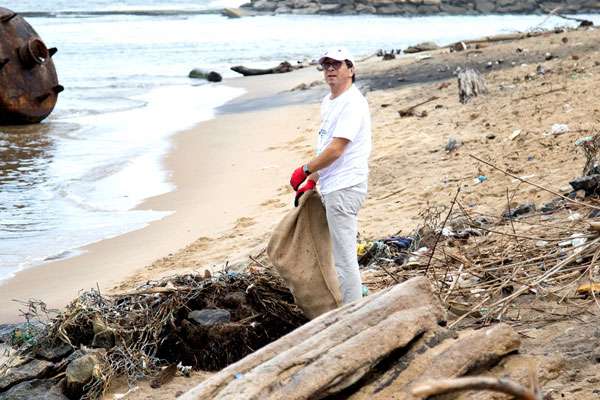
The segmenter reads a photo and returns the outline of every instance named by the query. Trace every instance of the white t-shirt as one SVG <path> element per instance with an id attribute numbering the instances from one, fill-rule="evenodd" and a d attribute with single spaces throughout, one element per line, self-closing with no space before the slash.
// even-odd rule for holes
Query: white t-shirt
<path id="1" fill-rule="evenodd" d="M 321 102 L 321 123 L 317 141 L 317 154 L 321 153 L 331 142 L 333 138 L 344 138 L 350 141 L 341 156 L 336 161 L 326 168 L 319 170 L 319 183 L 321 193 L 325 194 L 359 184 L 368 180 L 368 161 L 371 150 L 371 120 L 368 102 L 353 84 L 349 89 L 331 101 L 329 93 Z"/>

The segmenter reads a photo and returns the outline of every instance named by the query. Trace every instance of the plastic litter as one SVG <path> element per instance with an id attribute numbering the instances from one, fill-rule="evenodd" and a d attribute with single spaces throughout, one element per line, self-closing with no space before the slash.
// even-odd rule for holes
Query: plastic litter
<path id="1" fill-rule="evenodd" d="M 559 135 L 564 134 L 569 132 L 569 126 L 566 124 L 553 124 L 551 128 L 551 134 L 556 136 Z"/>

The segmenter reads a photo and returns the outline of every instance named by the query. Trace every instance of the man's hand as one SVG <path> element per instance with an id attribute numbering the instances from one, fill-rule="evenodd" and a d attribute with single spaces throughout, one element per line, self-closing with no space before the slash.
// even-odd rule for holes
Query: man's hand
<path id="1" fill-rule="evenodd" d="M 301 187 L 297 190 L 295 199 L 294 204 L 295 207 L 298 207 L 300 197 L 306 192 L 312 190 L 314 190 L 316 186 L 316 182 L 314 180 L 310 179 L 306 182 L 306 184 Z"/>
<path id="2" fill-rule="evenodd" d="M 306 169 L 306 166 L 302 166 L 297 168 L 292 174 L 290 180 L 290 184 L 295 191 L 297 191 L 300 185 L 305 181 L 308 176 Z"/>

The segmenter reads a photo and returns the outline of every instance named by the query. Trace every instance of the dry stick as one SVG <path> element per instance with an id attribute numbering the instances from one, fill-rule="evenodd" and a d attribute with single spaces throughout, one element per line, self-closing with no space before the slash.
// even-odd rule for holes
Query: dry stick
<path id="1" fill-rule="evenodd" d="M 470 315 L 476 311 L 487 301 L 491 298 L 491 296 L 487 296 L 479 303 L 475 306 L 469 311 L 461 316 L 456 320 L 450 324 L 449 323 L 448 328 L 451 328 Z"/>
<path id="2" fill-rule="evenodd" d="M 562 87 L 560 88 L 556 88 L 545 92 L 533 94 L 533 95 L 525 96 L 515 99 L 517 100 L 525 100 L 533 98 L 538 97 L 556 92 L 561 91 L 565 91 L 566 89 L 566 87 Z"/>
<path id="3" fill-rule="evenodd" d="M 263 263 L 258 260 L 251 255 L 249 255 L 249 258 L 254 262 L 263 268 L 267 269 L 268 267 Z"/>
<path id="4" fill-rule="evenodd" d="M 379 201 L 386 199 L 402 192 L 407 189 L 405 187 L 398 190 L 377 199 Z"/>
<path id="5" fill-rule="evenodd" d="M 491 233 L 495 233 L 499 235 L 508 236 L 524 239 L 539 241 L 554 242 L 558 242 L 566 240 L 566 238 L 557 238 L 553 239 L 547 238 L 542 238 L 530 236 L 520 235 L 516 235 L 504 232 L 502 232 L 482 227 L 477 228 Z M 581 236 L 584 237 L 586 236 Z"/>
<path id="6" fill-rule="evenodd" d="M 461 187 L 459 186 L 456 193 L 451 205 L 450 209 L 438 234 L 430 255 L 427 266 L 425 270 L 425 275 L 426 275 L 429 269 L 433 255 L 435 252 L 436 247 L 441 236 L 447 222 L 452 212 L 454 206 L 456 202 L 458 196 L 461 190 Z"/>
<path id="7" fill-rule="evenodd" d="M 436 395 L 466 390 L 486 390 L 499 392 L 511 395 L 520 400 L 543 400 L 542 396 L 516 382 L 504 378 L 476 377 L 464 377 L 462 378 L 427 381 L 417 386 L 412 390 L 412 394 L 419 397 L 428 398 Z"/>
<path id="8" fill-rule="evenodd" d="M 499 171 L 520 181 L 531 185 L 540 189 L 548 192 L 560 197 L 565 200 L 572 203 L 582 206 L 600 210 L 600 207 L 593 206 L 589 204 L 580 202 L 569 198 L 556 192 L 534 183 L 517 176 L 477 157 L 471 154 L 469 154 L 470 157 L 487 165 L 494 169 Z"/>
<path id="9" fill-rule="evenodd" d="M 573 254 L 565 259 L 561 262 L 556 265 L 545 273 L 539 278 L 532 283 L 525 287 L 523 287 L 516 291 L 512 294 L 494 303 L 489 306 L 491 308 L 508 301 L 513 299 L 517 297 L 522 293 L 534 286 L 537 285 L 546 279 L 558 272 L 563 266 L 567 265 L 574 260 L 581 256 L 581 252 Z M 589 243 L 582 251 L 587 248 L 590 248 L 591 246 L 600 242 L 600 237 L 599 237 Z"/>
<path id="10" fill-rule="evenodd" d="M 385 268 L 383 264 L 380 265 L 380 266 L 386 273 L 388 275 L 397 283 L 400 283 L 400 281 L 390 272 Z"/>
<path id="11" fill-rule="evenodd" d="M 428 99 L 419 103 L 404 109 L 402 109 L 398 111 L 401 116 L 405 115 L 409 115 L 415 109 L 418 107 L 428 103 L 439 99 L 439 97 L 435 96 L 433 96 Z"/>

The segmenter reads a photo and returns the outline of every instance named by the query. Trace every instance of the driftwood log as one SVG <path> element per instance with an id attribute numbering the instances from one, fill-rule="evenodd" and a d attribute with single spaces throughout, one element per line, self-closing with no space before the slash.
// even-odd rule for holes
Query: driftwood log
<path id="1" fill-rule="evenodd" d="M 520 343 L 518 335 L 507 325 L 502 324 L 486 329 L 457 333 L 440 326 L 446 317 L 426 278 L 419 277 L 395 286 L 362 300 L 324 314 L 269 345 L 221 371 L 180 397 L 181 400 L 220 399 L 319 399 L 330 396 L 355 400 L 390 399 L 416 400 L 424 397 L 412 395 L 412 391 L 424 381 L 458 377 L 470 373 L 477 373 L 496 364 L 503 356 L 517 350 Z"/>
<path id="2" fill-rule="evenodd" d="M 352 400 L 382 400 L 386 399 L 409 400 L 414 400 L 423 398 L 411 394 L 414 385 L 426 380 L 435 380 L 460 376 L 493 366 L 504 356 L 517 350 L 520 344 L 519 336 L 508 325 L 500 324 L 490 328 L 474 331 L 473 330 L 462 332 L 455 338 L 448 338 L 440 342 L 448 333 L 441 329 L 429 337 L 426 342 L 415 345 L 396 363 L 379 376 L 373 377 L 356 393 L 348 398 Z"/>
<path id="3" fill-rule="evenodd" d="M 270 74 L 281 73 L 285 73 L 290 72 L 297 68 L 293 67 L 289 62 L 281 62 L 278 66 L 271 68 L 263 69 L 249 68 L 242 66 L 237 66 L 231 67 L 231 71 L 232 70 L 241 74 L 245 76 L 250 76 Z"/>
<path id="4" fill-rule="evenodd" d="M 527 388 L 516 382 L 503 378 L 479 377 L 468 377 L 454 379 L 425 382 L 414 388 L 413 395 L 424 398 L 428 398 L 433 396 L 467 390 L 480 390 L 493 391 L 508 394 L 519 400 L 543 400 L 544 396 L 540 392 L 533 389 Z"/>
<path id="5" fill-rule="evenodd" d="M 487 93 L 487 89 L 484 80 L 482 76 L 477 70 L 471 69 L 466 69 L 465 71 L 461 71 L 458 75 L 459 100 L 462 104 L 466 104 L 470 99 L 479 95 Z"/>
<path id="6" fill-rule="evenodd" d="M 180 400 L 205 399 L 295 399 L 320 398 L 341 391 L 359 380 L 384 358 L 407 345 L 427 332 L 435 330 L 445 318 L 445 313 L 437 299 L 433 294 L 427 279 L 418 277 L 323 315 L 225 369 L 182 396 Z"/>

